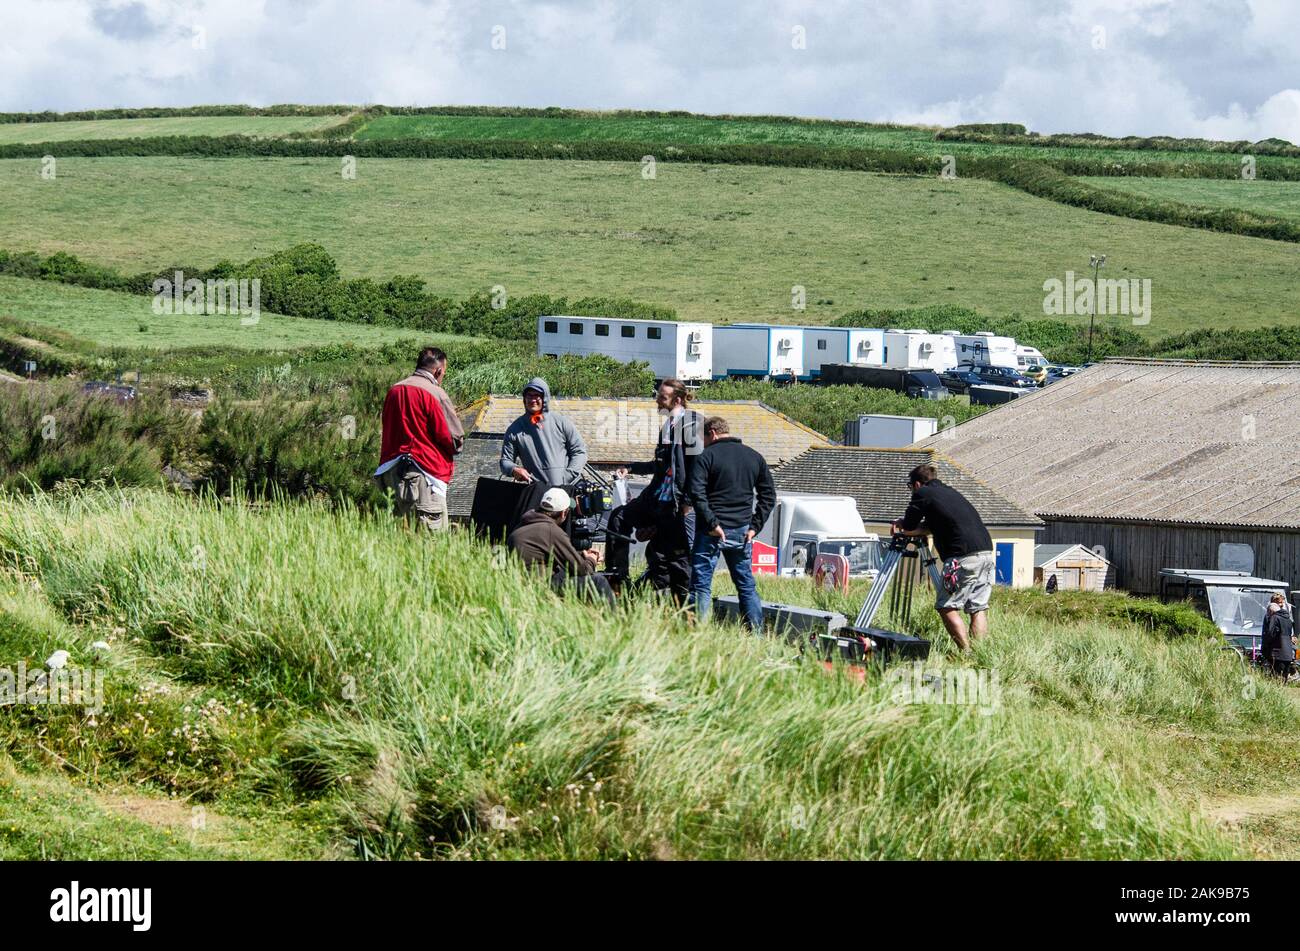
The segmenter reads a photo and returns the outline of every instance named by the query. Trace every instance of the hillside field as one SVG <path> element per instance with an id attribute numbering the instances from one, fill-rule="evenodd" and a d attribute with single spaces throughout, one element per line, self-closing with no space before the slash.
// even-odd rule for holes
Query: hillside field
<path id="1" fill-rule="evenodd" d="M 200 116 L 20 123 L 0 123 L 0 144 L 54 142 L 70 140 L 139 138 L 163 136 L 210 136 L 243 135 L 258 137 L 274 137 L 296 132 L 312 132 L 339 122 L 343 116 Z"/>
<path id="2" fill-rule="evenodd" d="M 1136 330 L 1154 336 L 1200 327 L 1256 327 L 1292 321 L 1299 249 L 1295 245 L 1101 215 L 1039 199 L 993 183 L 803 169 L 660 164 L 652 181 L 634 163 L 371 159 L 360 161 L 355 181 L 342 180 L 339 161 L 328 159 L 69 158 L 59 162 L 56 181 L 41 180 L 27 160 L 0 161 L 0 248 L 68 252 L 127 271 L 248 258 L 309 240 L 325 244 L 349 276 L 419 275 L 437 292 L 457 297 L 503 285 L 508 293 L 623 296 L 674 307 L 682 319 L 826 322 L 852 309 L 955 303 L 993 314 L 1042 314 L 1044 280 L 1084 274 L 1090 251 L 1108 253 L 1108 276 L 1152 279 L 1153 320 Z M 807 311 L 791 310 L 791 287 L 806 287 Z"/>
<path id="3" fill-rule="evenodd" d="M 1156 199 L 1177 201 L 1185 204 L 1221 208 L 1233 208 L 1300 221 L 1300 182 L 1256 181 L 1165 178 L 1085 177 L 1084 181 L 1103 187 L 1126 191 Z"/>

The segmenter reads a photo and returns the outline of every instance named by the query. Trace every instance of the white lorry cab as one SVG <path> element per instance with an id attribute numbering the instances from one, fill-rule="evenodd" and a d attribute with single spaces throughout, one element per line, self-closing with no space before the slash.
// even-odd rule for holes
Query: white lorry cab
<path id="1" fill-rule="evenodd" d="M 706 323 L 552 315 L 538 317 L 538 355 L 557 357 L 564 354 L 590 355 L 602 354 L 624 363 L 646 362 L 657 379 L 673 378 L 694 382 L 711 380 L 713 376 L 713 326 Z"/>
<path id="2" fill-rule="evenodd" d="M 804 351 L 804 372 L 802 379 L 815 379 L 821 375 L 821 367 L 825 364 L 849 364 L 867 366 L 882 366 L 884 361 L 884 329 L 823 327 L 796 328 L 802 331 Z"/>
<path id="3" fill-rule="evenodd" d="M 992 366 L 1013 369 L 1020 369 L 1016 340 L 1011 337 L 998 335 L 985 331 L 967 335 L 953 330 L 943 332 L 944 336 L 951 337 L 955 346 L 958 365 Z"/>
<path id="4" fill-rule="evenodd" d="M 752 376 L 767 379 L 796 379 L 804 376 L 804 336 L 801 328 L 781 325 L 749 324 L 714 325 L 713 335 L 716 352 L 714 363 L 714 379 L 720 379 L 730 376 Z"/>
<path id="5" fill-rule="evenodd" d="M 955 368 L 958 364 L 956 347 L 952 337 L 919 329 L 907 330 L 886 330 L 883 336 L 883 366 L 898 369 L 926 369 L 941 372 Z"/>
<path id="6" fill-rule="evenodd" d="M 778 493 L 776 507 L 757 539 L 777 549 L 777 573 L 783 576 L 812 574 L 818 554 L 843 554 L 849 565 L 850 577 L 875 577 L 878 573 L 882 556 L 879 535 L 867 532 L 853 497 L 815 494 Z"/>

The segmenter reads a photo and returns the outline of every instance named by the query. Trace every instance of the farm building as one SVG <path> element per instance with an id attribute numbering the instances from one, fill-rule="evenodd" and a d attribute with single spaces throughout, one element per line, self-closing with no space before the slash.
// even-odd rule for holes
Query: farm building
<path id="1" fill-rule="evenodd" d="M 778 493 L 825 493 L 830 491 L 854 497 L 867 531 L 888 537 L 891 522 L 903 515 L 911 498 L 905 479 L 913 467 L 930 462 L 938 468 L 940 479 L 964 494 L 980 514 L 995 544 L 997 582 L 1023 588 L 1032 585 L 1036 535 L 1042 528 L 1042 521 L 980 482 L 953 461 L 930 449 L 888 449 L 833 446 L 815 446 L 774 471 Z"/>
<path id="2" fill-rule="evenodd" d="M 643 461 L 652 458 L 662 422 L 653 398 L 551 398 L 551 410 L 571 417 L 582 436 L 589 452 L 588 471 L 607 473 L 631 461 Z M 467 435 L 465 449 L 457 459 L 456 472 L 448 491 L 448 510 L 453 520 L 469 517 L 476 478 L 480 475 L 499 477 L 498 463 L 503 433 L 522 412 L 520 397 L 491 395 L 474 403 L 460 415 Z M 829 445 L 827 438 L 758 401 L 695 401 L 690 404 L 692 409 L 706 416 L 721 415 L 730 422 L 731 433 L 762 454 L 773 468 L 812 447 Z"/>
<path id="3" fill-rule="evenodd" d="M 1034 586 L 1047 587 L 1051 578 L 1056 577 L 1056 585 L 1059 590 L 1101 591 L 1113 584 L 1110 562 L 1098 553 L 1078 544 L 1040 544 L 1035 547 L 1034 560 Z"/>
<path id="4" fill-rule="evenodd" d="M 676 378 L 686 381 L 706 381 L 713 378 L 713 326 L 705 323 L 549 315 L 539 317 L 537 329 L 538 354 L 545 356 L 604 354 L 623 363 L 642 362 L 647 364 L 657 379 Z"/>
<path id="5" fill-rule="evenodd" d="M 1300 400 L 1300 364 L 1126 359 L 1107 360 L 920 443 L 920 447 L 939 448 L 983 482 L 1045 521 L 1044 544 L 1081 544 L 1103 553 L 1113 566 L 1116 586 L 1138 593 L 1158 593 L 1161 568 L 1217 569 L 1221 544 L 1238 553 L 1233 567 L 1300 586 L 1300 478 L 1294 467 Z"/>

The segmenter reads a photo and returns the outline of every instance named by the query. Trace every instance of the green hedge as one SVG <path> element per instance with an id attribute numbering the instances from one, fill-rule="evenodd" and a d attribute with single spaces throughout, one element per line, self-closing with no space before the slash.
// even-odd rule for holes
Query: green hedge
<path id="1" fill-rule="evenodd" d="M 954 141 L 1004 145 L 1077 148 L 1120 149 L 1140 151 L 1178 151 L 1247 154 L 1286 157 L 1300 157 L 1300 148 L 1286 140 L 1271 138 L 1252 143 L 1244 140 L 1228 141 L 1161 136 L 1113 138 L 1093 133 L 1038 134 L 1028 132 L 1022 124 L 985 124 L 981 125 L 961 125 L 939 131 L 934 135 L 937 141 Z"/>
<path id="2" fill-rule="evenodd" d="M 29 123 L 182 117 L 258 116 L 272 117 L 333 115 L 354 112 L 358 107 L 345 105 L 305 105 L 283 104 L 264 107 L 230 104 L 180 107 L 121 108 L 64 112 L 47 111 L 24 113 L 20 112 L 0 113 L 0 124 Z"/>

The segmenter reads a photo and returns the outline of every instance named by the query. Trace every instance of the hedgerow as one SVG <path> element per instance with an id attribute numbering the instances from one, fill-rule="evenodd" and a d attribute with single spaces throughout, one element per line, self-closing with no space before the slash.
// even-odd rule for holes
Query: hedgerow
<path id="1" fill-rule="evenodd" d="M 1022 124 L 984 124 L 980 125 L 961 125 L 937 131 L 935 140 L 1022 146 L 1173 151 L 1206 152 L 1263 155 L 1283 157 L 1300 157 L 1300 148 L 1284 139 L 1271 138 L 1251 143 L 1243 140 L 1229 141 L 1161 136 L 1115 138 L 1093 133 L 1043 134 L 1028 132 Z"/>

